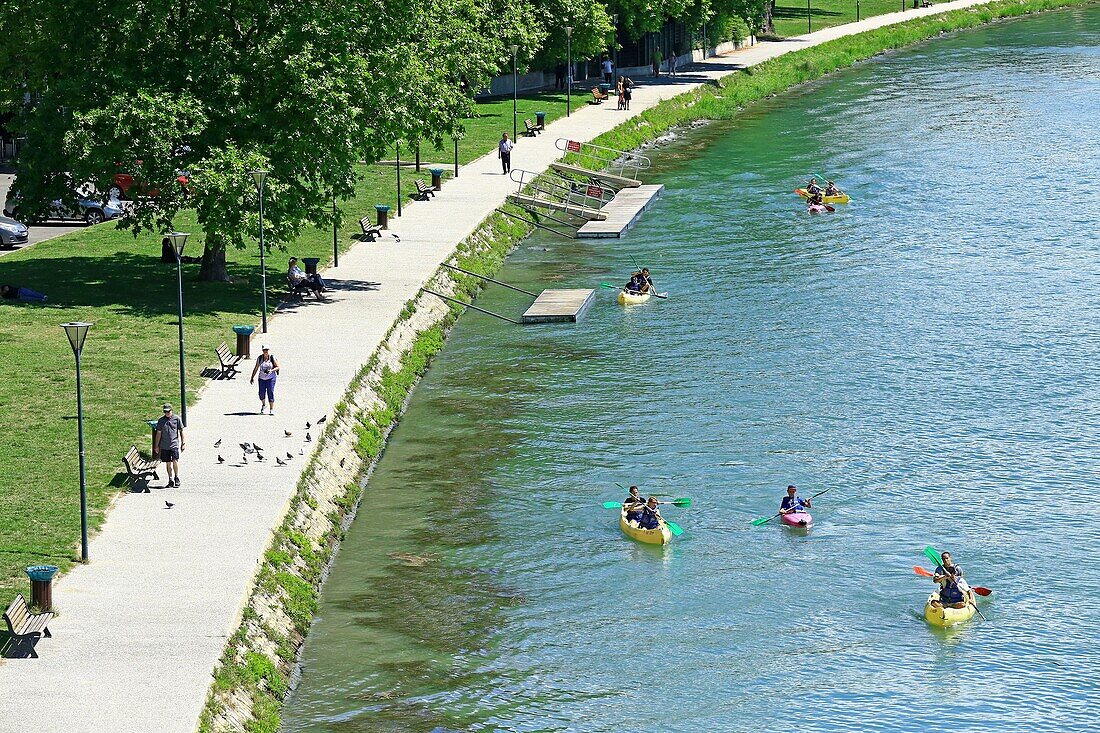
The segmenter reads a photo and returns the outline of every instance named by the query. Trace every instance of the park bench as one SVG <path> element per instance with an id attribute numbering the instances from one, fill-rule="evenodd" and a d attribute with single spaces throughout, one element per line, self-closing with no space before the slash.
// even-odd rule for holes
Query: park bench
<path id="1" fill-rule="evenodd" d="M 414 183 L 416 188 L 416 192 L 409 194 L 414 198 L 421 200 L 427 200 L 436 194 L 435 190 L 419 179 L 414 179 Z"/>
<path id="2" fill-rule="evenodd" d="M 539 127 L 533 125 L 529 119 L 525 119 L 524 122 L 526 130 L 525 135 L 532 137 L 537 136 L 541 131 Z"/>
<path id="3" fill-rule="evenodd" d="M 287 275 L 287 281 L 290 297 L 300 297 L 305 293 L 313 293 L 319 301 L 322 296 L 314 290 L 308 278 L 296 282 Z"/>
<path id="4" fill-rule="evenodd" d="M 4 612 L 3 618 L 14 645 L 18 645 L 30 641 L 30 656 L 37 658 L 38 654 L 34 651 L 33 642 L 43 636 L 51 637 L 47 624 L 52 618 L 53 614 L 49 612 L 32 614 L 22 594 L 18 594 Z"/>
<path id="5" fill-rule="evenodd" d="M 363 237 L 368 241 L 374 241 L 382 235 L 382 227 L 371 222 L 369 217 L 362 217 L 359 221 Z"/>
<path id="6" fill-rule="evenodd" d="M 239 371 L 238 365 L 242 358 L 240 355 L 235 355 L 231 353 L 227 344 L 223 341 L 215 350 L 219 361 L 220 371 L 220 377 L 226 379 L 231 378 L 236 375 Z"/>
<path id="7" fill-rule="evenodd" d="M 593 99 L 590 103 L 595 104 L 601 104 L 609 98 L 609 95 L 606 93 L 601 91 L 598 87 L 591 88 L 591 92 Z"/>
<path id="8" fill-rule="evenodd" d="M 132 445 L 123 458 L 123 463 L 130 481 L 135 486 L 142 485 L 148 492 L 148 482 L 150 477 L 155 479 L 159 478 L 157 471 L 157 462 L 143 459 L 136 446 Z"/>

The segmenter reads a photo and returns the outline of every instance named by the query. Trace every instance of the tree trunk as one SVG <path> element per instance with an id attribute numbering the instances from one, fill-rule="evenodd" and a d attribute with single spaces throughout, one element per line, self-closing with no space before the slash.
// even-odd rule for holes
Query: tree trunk
<path id="1" fill-rule="evenodd" d="M 774 16 L 776 0 L 766 0 L 765 6 L 766 10 L 762 30 L 766 33 L 773 34 L 775 33 L 774 24 Z"/>
<path id="2" fill-rule="evenodd" d="M 207 237 L 199 273 L 199 281 L 211 281 L 230 282 L 226 266 L 225 247 L 224 242 L 217 241 L 214 237 Z"/>

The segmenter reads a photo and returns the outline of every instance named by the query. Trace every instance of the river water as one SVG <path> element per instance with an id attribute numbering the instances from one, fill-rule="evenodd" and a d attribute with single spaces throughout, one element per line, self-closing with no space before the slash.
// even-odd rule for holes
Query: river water
<path id="1" fill-rule="evenodd" d="M 621 241 L 572 242 L 536 235 L 509 260 L 502 278 L 525 287 L 586 286 L 625 279 L 636 256 L 671 298 L 624 310 L 605 289 L 582 324 L 519 328 L 469 312 L 419 388 L 374 477 L 324 590 L 318 620 L 304 650 L 304 678 L 285 709 L 285 731 L 743 731 L 1094 730 L 1099 710 L 1100 566 L 1088 498 L 1095 490 L 1100 419 L 1100 278 L 1097 116 L 1100 111 L 1100 11 L 1088 8 L 1004 23 L 891 54 L 745 111 L 736 121 L 694 132 L 656 155 L 652 179 L 667 185 L 662 201 Z M 926 626 L 921 608 L 932 583 L 912 573 L 927 545 L 952 549 L 972 582 L 995 589 L 979 618 L 946 633 Z M 619 535 L 616 513 L 598 507 L 634 481 L 647 491 L 693 498 L 692 508 L 666 510 L 686 531 L 666 549 L 640 546 Z M 792 192 L 810 171 L 835 176 L 855 201 L 833 215 L 809 217 Z M 832 488 L 815 502 L 815 527 L 808 533 L 749 521 L 774 513 L 788 482 L 806 494 Z M 517 294 L 493 287 L 479 304 L 513 314 L 527 305 Z"/>

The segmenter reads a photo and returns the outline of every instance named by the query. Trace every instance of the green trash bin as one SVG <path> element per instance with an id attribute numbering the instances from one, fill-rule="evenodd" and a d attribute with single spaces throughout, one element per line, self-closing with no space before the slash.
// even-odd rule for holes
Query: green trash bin
<path id="1" fill-rule="evenodd" d="M 250 339 L 255 330 L 255 326 L 241 325 L 235 325 L 232 329 L 236 335 L 236 354 L 243 358 L 250 358 Z"/>

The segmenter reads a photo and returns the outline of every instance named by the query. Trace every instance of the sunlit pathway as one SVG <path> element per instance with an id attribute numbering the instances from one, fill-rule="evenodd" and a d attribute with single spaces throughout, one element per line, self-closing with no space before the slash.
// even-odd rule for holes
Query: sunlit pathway
<path id="1" fill-rule="evenodd" d="M 208 385 L 198 403 L 190 408 L 181 488 L 120 497 L 90 549 L 92 563 L 74 570 L 58 583 L 53 597 L 62 614 L 50 624 L 54 636 L 37 644 L 41 658 L 0 662 L 0 719 L 3 730 L 186 732 L 195 730 L 216 664 L 229 634 L 237 627 L 257 563 L 286 510 L 313 443 L 303 443 L 305 423 L 331 411 L 401 311 L 459 243 L 514 190 L 515 183 L 501 173 L 495 153 L 470 163 L 432 201 L 410 204 L 391 229 L 401 237 L 356 245 L 326 277 L 333 285 L 328 303 L 309 303 L 272 319 L 269 334 L 253 343 L 268 342 L 282 365 L 277 417 L 254 415 L 258 403 L 246 377 Z M 747 65 L 841 36 L 932 13 L 979 4 L 979 0 L 962 0 L 933 8 L 878 17 L 780 43 L 763 44 L 692 66 L 676 80 L 638 87 L 630 113 L 615 110 L 614 105 L 588 106 L 579 94 L 574 116 L 554 122 L 542 136 L 520 141 L 513 154 L 514 168 L 540 172 L 561 155 L 553 143 L 560 137 L 587 141 L 666 98 Z M 268 461 L 240 466 L 239 442 L 257 442 L 270 451 Z M 289 468 L 273 465 L 275 455 L 294 454 Z M 228 462 L 217 464 L 219 452 Z"/>

